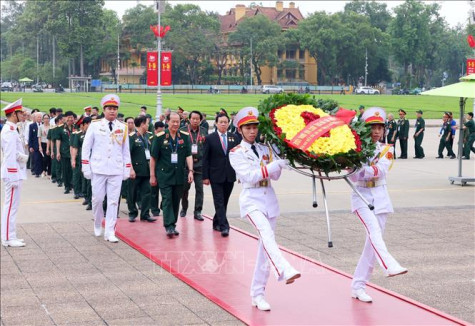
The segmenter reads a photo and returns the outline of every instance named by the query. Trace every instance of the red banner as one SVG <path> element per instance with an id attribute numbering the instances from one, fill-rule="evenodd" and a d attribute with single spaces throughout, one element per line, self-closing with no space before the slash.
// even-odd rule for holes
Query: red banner
<path id="1" fill-rule="evenodd" d="M 150 86 L 157 86 L 158 84 L 158 52 L 147 52 L 147 85 Z"/>
<path id="2" fill-rule="evenodd" d="M 161 86 L 170 86 L 172 83 L 172 53 L 170 52 L 161 52 Z"/>
<path id="3" fill-rule="evenodd" d="M 332 116 L 325 116 L 325 117 L 315 120 L 310 123 L 301 131 L 296 135 L 288 142 L 291 147 L 299 149 L 303 151 L 307 151 L 310 146 L 321 136 L 332 129 L 345 124 L 344 121 Z"/>
<path id="4" fill-rule="evenodd" d="M 475 73 L 475 59 L 467 59 L 466 64 L 466 69 L 467 75 Z"/>

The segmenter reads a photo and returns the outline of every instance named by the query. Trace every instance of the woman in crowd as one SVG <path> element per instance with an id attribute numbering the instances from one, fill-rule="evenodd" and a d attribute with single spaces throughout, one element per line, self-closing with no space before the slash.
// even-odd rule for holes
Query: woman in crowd
<path id="1" fill-rule="evenodd" d="M 42 156 L 43 162 L 43 168 L 42 177 L 51 176 L 51 161 L 50 150 L 48 147 L 49 142 L 48 141 L 47 136 L 50 126 L 50 118 L 48 114 L 44 114 L 42 118 L 43 122 L 40 126 L 38 132 L 38 141 L 40 145 L 39 150 Z"/>

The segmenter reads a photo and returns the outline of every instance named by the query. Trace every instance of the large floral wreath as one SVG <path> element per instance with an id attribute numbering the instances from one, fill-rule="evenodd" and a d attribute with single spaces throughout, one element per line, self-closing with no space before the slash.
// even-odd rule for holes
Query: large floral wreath
<path id="1" fill-rule="evenodd" d="M 328 175 L 329 173 L 350 168 L 358 168 L 374 154 L 374 147 L 370 137 L 371 129 L 360 121 L 353 121 L 355 112 L 339 108 L 337 102 L 330 100 L 317 100 L 309 95 L 291 94 L 276 94 L 260 102 L 258 109 L 260 113 L 260 130 L 266 140 L 278 148 L 281 156 L 287 158 L 294 167 L 302 166 L 317 171 L 321 171 Z"/>

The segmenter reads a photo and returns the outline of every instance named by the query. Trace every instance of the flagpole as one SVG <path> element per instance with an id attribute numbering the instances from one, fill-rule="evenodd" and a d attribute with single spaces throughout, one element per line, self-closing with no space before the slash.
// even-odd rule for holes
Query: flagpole
<path id="1" fill-rule="evenodd" d="M 158 76 L 157 81 L 158 79 L 157 92 L 157 97 L 156 110 L 155 121 L 159 121 L 160 117 L 162 113 L 162 104 L 161 83 L 161 40 L 160 33 L 158 33 L 157 39 L 157 43 L 158 63 L 158 67 L 157 72 Z M 158 31 L 160 31 L 161 21 L 161 9 L 162 2 L 161 0 L 157 0 L 157 4 L 158 26 Z"/>

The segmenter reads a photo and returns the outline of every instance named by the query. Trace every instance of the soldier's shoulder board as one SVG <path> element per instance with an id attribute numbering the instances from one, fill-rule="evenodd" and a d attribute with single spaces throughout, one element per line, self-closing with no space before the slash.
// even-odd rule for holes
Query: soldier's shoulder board
<path id="1" fill-rule="evenodd" d="M 155 135 L 158 137 L 160 137 L 166 134 L 164 133 L 166 132 L 162 131 L 157 134 Z"/>
<path id="2" fill-rule="evenodd" d="M 153 135 L 153 133 L 149 131 L 147 131 L 147 134 Z"/>
<path id="3" fill-rule="evenodd" d="M 240 149 L 241 147 L 241 145 L 238 145 L 234 147 L 229 151 L 234 152 Z"/>
<path id="4" fill-rule="evenodd" d="M 129 134 L 130 137 L 134 135 L 135 135 L 135 131 L 134 131 L 130 133 Z"/>
<path id="5" fill-rule="evenodd" d="M 92 120 L 92 122 L 98 122 L 102 120 L 100 119 L 96 119 Z"/>
<path id="6" fill-rule="evenodd" d="M 189 135 L 189 133 L 184 131 L 180 130 L 180 134 L 181 133 L 185 135 Z"/>

